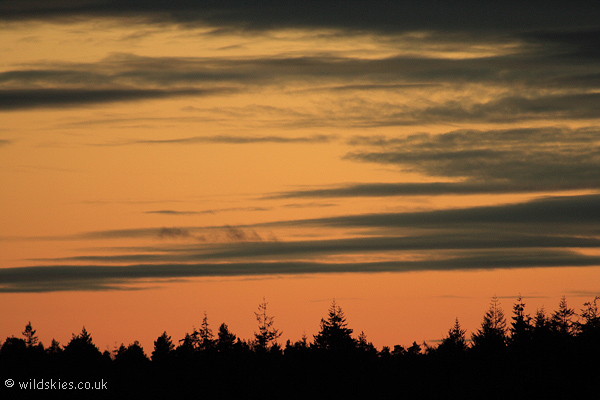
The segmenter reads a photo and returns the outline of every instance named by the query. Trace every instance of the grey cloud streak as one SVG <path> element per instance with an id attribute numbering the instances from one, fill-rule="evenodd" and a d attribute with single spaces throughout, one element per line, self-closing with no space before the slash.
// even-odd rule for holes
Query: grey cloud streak
<path id="1" fill-rule="evenodd" d="M 133 263 L 155 263 L 194 262 L 210 260 L 230 261 L 250 258 L 263 261 L 286 260 L 295 258 L 308 259 L 330 255 L 365 254 L 369 253 L 419 251 L 455 250 L 460 251 L 506 249 L 507 253 L 514 252 L 518 254 L 523 249 L 600 248 L 600 238 L 590 237 L 512 233 L 480 230 L 471 232 L 456 230 L 451 232 L 414 236 L 379 236 L 326 240 L 237 242 L 214 245 L 178 246 L 167 246 L 152 248 L 134 248 L 130 250 L 139 254 L 95 255 L 48 259 L 36 259 L 31 261 L 54 262 Z"/>
<path id="2" fill-rule="evenodd" d="M 309 198 L 361 197 L 378 197 L 435 195 L 449 195 L 519 193 L 526 193 L 548 191 L 548 186 L 528 184 L 519 186 L 515 184 L 507 183 L 472 182 L 449 182 L 401 183 L 363 183 L 349 184 L 335 187 L 300 190 L 283 192 L 265 196 L 264 199 Z M 561 189 L 580 189 L 582 185 L 566 184 Z M 600 185 L 590 183 L 589 188 L 596 188 Z"/>
<path id="3" fill-rule="evenodd" d="M 431 184 L 431 189 L 435 191 L 435 185 L 448 185 L 449 192 L 463 190 L 468 193 L 470 187 L 479 186 L 484 193 L 487 186 L 491 193 L 502 191 L 503 186 L 507 192 L 550 190 L 600 189 L 600 129 L 595 127 L 572 130 L 567 128 L 541 128 L 481 131 L 460 130 L 438 135 L 417 135 L 396 139 L 357 137 L 353 144 L 367 146 L 367 149 L 350 153 L 346 157 L 351 160 L 396 165 L 406 170 L 433 176 L 466 180 L 455 184 Z"/>
<path id="4" fill-rule="evenodd" d="M 454 257 L 441 260 L 411 261 L 394 261 L 355 263 L 283 262 L 218 264 L 212 263 L 188 264 L 139 264 L 123 266 L 83 265 L 49 265 L 37 267 L 0 268 L 0 292 L 45 292 L 71 290 L 110 290 L 127 289 L 126 284 L 144 283 L 173 278 L 254 276 L 259 275 L 290 275 L 324 273 L 352 273 L 432 271 L 473 270 L 578 266 L 600 266 L 600 257 L 587 256 L 567 251 L 531 251 L 518 254 L 512 254 L 485 252 L 464 257 Z"/>
<path id="5" fill-rule="evenodd" d="M 43 89 L 0 89 L 0 111 L 18 110 L 36 108 L 52 108 L 66 106 L 73 106 L 113 102 L 155 99 L 183 96 L 199 96 L 231 91 L 231 89 L 220 90 L 216 89 L 174 89 L 170 90 L 146 89 L 58 89 L 47 88 Z"/>
<path id="6" fill-rule="evenodd" d="M 302 56 L 285 55 L 253 58 L 211 57 L 147 57 L 130 54 L 115 54 L 93 63 L 41 64 L 36 68 L 10 70 L 0 73 L 0 83 L 8 88 L 0 91 L 0 108 L 6 110 L 57 105 L 69 105 L 190 95 L 205 95 L 258 90 L 309 82 L 316 87 L 298 91 L 328 91 L 333 94 L 351 90 L 363 93 L 382 90 L 394 95 L 403 90 L 420 91 L 444 90 L 464 84 L 496 85 L 503 91 L 493 100 L 483 101 L 476 99 L 429 101 L 427 92 L 419 94 L 425 102 L 410 104 L 379 103 L 369 100 L 369 106 L 346 110 L 342 101 L 340 110 L 333 109 L 307 115 L 305 123 L 333 122 L 332 114 L 345 113 L 340 119 L 364 127 L 407 125 L 436 122 L 511 122 L 534 119 L 596 119 L 600 98 L 594 88 L 600 87 L 600 70 L 596 62 L 564 56 L 560 47 L 522 47 L 510 54 L 461 59 L 416 55 L 399 55 L 374 59 L 308 53 Z M 521 87 L 518 91 L 506 89 L 514 86 Z M 231 85 L 227 89 L 216 85 Z M 294 118 L 303 120 L 300 114 Z"/>
<path id="7" fill-rule="evenodd" d="M 600 195 L 567 196 L 550 196 L 521 203 L 453 209 L 414 212 L 361 214 L 270 223 L 272 225 L 321 226 L 355 228 L 367 228 L 373 230 L 393 230 L 402 228 L 421 229 L 444 229 L 455 233 L 457 229 L 476 231 L 482 229 L 505 233 L 516 232 L 525 233 L 568 234 L 596 235 L 600 233 Z"/>
<path id="8" fill-rule="evenodd" d="M 117 146 L 122 145 L 145 144 L 153 145 L 178 144 L 200 144 L 204 143 L 223 144 L 244 144 L 277 143 L 281 144 L 292 143 L 327 143 L 335 138 L 331 135 L 318 135 L 298 137 L 272 136 L 244 136 L 222 135 L 214 136 L 198 136 L 181 138 L 157 140 L 136 140 L 128 142 L 109 144 Z"/>
<path id="9" fill-rule="evenodd" d="M 346 160 L 394 165 L 405 171 L 417 172 L 429 177 L 441 177 L 460 181 L 416 182 L 383 182 L 355 183 L 326 187 L 319 187 L 269 194 L 265 199 L 294 198 L 370 197 L 433 195 L 452 195 L 518 193 L 600 189 L 600 128 L 594 127 L 575 129 L 556 127 L 544 127 L 485 131 L 469 130 L 459 130 L 437 135 L 417 134 L 399 138 L 376 136 L 356 136 L 347 143 L 362 149 L 346 154 Z"/>
<path id="10" fill-rule="evenodd" d="M 599 11 L 595 2 L 576 1 L 572 2 L 531 0 L 526 3 L 512 0 L 500 2 L 485 2 L 466 0 L 450 3 L 427 0 L 416 2 L 359 1 L 327 0 L 316 2 L 301 3 L 286 0 L 280 1 L 271 0 L 259 1 L 224 0 L 216 2 L 177 0 L 166 2 L 155 0 L 103 0 L 88 2 L 69 0 L 51 3 L 34 0 L 22 0 L 18 2 L 0 2 L 0 18 L 4 20 L 20 20 L 25 19 L 70 21 L 73 17 L 93 18 L 97 17 L 130 18 L 135 21 L 144 20 L 150 23 L 178 23 L 186 25 L 202 24 L 227 29 L 250 30 L 264 30 L 292 28 L 308 28 L 341 29 L 377 32 L 401 32 L 413 30 L 425 30 L 491 32 L 521 31 L 525 26 L 531 29 L 558 28 L 577 28 L 596 24 Z"/>

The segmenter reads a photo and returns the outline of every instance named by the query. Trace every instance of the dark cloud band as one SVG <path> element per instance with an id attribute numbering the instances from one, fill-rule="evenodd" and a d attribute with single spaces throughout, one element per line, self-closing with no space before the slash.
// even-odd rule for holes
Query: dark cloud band
<path id="1" fill-rule="evenodd" d="M 125 286 L 137 283 L 177 278 L 273 275 L 337 273 L 361 273 L 427 271 L 476 270 L 506 268 L 526 268 L 580 266 L 600 266 L 600 257 L 587 256 L 565 251 L 533 251 L 525 254 L 509 255 L 501 253 L 484 252 L 466 257 L 457 257 L 440 260 L 412 261 L 396 261 L 360 263 L 276 262 L 261 263 L 195 264 L 141 264 L 122 266 L 82 265 L 53 265 L 38 267 L 4 268 L 0 270 L 0 292 L 43 292 L 73 290 L 115 290 L 132 288 Z"/>
<path id="2" fill-rule="evenodd" d="M 365 30 L 381 32 L 401 32 L 409 30 L 484 31 L 521 30 L 526 26 L 533 29 L 578 27 L 597 23 L 598 8 L 595 2 L 578 1 L 570 2 L 532 0 L 525 2 L 511 0 L 500 2 L 486 2 L 467 0 L 449 3 L 432 0 L 393 2 L 383 1 L 365 1 L 323 0 L 316 2 L 306 2 L 266 0 L 261 1 L 223 0 L 215 2 L 207 1 L 175 0 L 167 2 L 156 0 L 101 0 L 89 1 L 67 0 L 59 2 L 45 2 L 37 0 L 23 0 L 16 2 L 0 2 L 0 17 L 5 20 L 34 19 L 66 19 L 74 17 L 127 17 L 159 23 L 174 22 L 185 24 L 205 24 L 233 29 L 266 30 L 280 28 L 312 28 Z"/>
<path id="3" fill-rule="evenodd" d="M 36 108 L 51 108 L 60 107 L 66 105 L 74 105 L 143 100 L 148 99 L 161 99 L 182 96 L 198 96 L 216 93 L 218 90 L 213 89 L 207 90 L 197 89 L 175 90 L 129 89 L 21 89 L 11 90 L 5 89 L 0 91 L 0 110 L 16 110 Z"/>

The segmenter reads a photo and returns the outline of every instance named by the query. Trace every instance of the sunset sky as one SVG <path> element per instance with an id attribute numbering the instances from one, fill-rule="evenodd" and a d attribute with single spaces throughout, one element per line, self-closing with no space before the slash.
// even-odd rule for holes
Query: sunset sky
<path id="1" fill-rule="evenodd" d="M 223 321 L 241 338 L 250 338 L 257 325 L 253 313 L 264 297 L 285 340 L 315 335 L 332 299 L 342 306 L 351 327 L 380 346 L 440 340 L 457 318 L 470 333 L 478 326 L 492 296 L 498 296 L 507 315 L 520 293 L 532 314 L 538 307 L 553 311 L 563 294 L 577 311 L 600 290 L 600 2 L 517 1 L 483 2 L 321 0 L 313 1 L 0 0 L 0 339 L 19 334 L 30 320 L 47 346 L 53 337 L 64 344 L 85 325 L 102 351 L 140 339 L 147 353 L 164 329 L 177 341 L 200 324 L 205 311 L 214 330 Z"/>

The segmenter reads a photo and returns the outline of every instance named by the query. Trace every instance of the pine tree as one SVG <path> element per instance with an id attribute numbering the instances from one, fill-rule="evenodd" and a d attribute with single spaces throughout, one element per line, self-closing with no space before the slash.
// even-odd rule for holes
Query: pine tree
<path id="1" fill-rule="evenodd" d="M 22 333 L 22 334 L 25 338 L 25 342 L 28 348 L 31 348 L 35 346 L 39 341 L 38 336 L 37 338 L 36 333 L 37 331 L 32 328 L 32 325 L 30 321 L 29 321 L 25 328 L 25 329 Z"/>
<path id="2" fill-rule="evenodd" d="M 566 338 L 573 335 L 575 333 L 576 327 L 573 317 L 576 315 L 573 309 L 568 307 L 568 305 L 565 296 L 563 296 L 559 304 L 559 309 L 552 314 L 550 321 L 550 325 L 553 332 L 554 333 L 561 337 Z"/>
<path id="3" fill-rule="evenodd" d="M 595 332 L 597 335 L 600 330 L 600 312 L 598 304 L 600 300 L 600 296 L 596 296 L 593 301 L 584 303 L 584 307 L 582 310 L 581 315 L 583 322 L 579 323 L 579 329 L 582 334 L 586 335 L 589 333 Z"/>
<path id="4" fill-rule="evenodd" d="M 456 318 L 453 327 L 449 329 L 447 336 L 443 338 L 440 344 L 437 349 L 439 353 L 451 355 L 456 355 L 463 352 L 467 350 L 466 331 L 461 328 L 458 318 Z"/>
<path id="5" fill-rule="evenodd" d="M 350 351 L 356 347 L 356 341 L 351 336 L 353 330 L 347 327 L 346 318 L 340 306 L 338 306 L 334 299 L 329 310 L 327 319 L 321 319 L 321 328 L 319 333 L 314 336 L 314 344 L 316 348 L 333 351 Z"/>
<path id="6" fill-rule="evenodd" d="M 217 350 L 224 353 L 233 351 L 235 343 L 237 338 L 236 335 L 231 332 L 226 324 L 222 323 L 219 328 L 217 336 Z"/>
<path id="7" fill-rule="evenodd" d="M 283 334 L 278 330 L 274 328 L 274 317 L 268 315 L 267 310 L 267 302 L 263 297 L 263 302 L 258 305 L 258 310 L 255 314 L 258 324 L 258 332 L 255 332 L 255 342 L 254 344 L 257 350 L 262 351 L 270 349 L 275 341 Z"/>
<path id="8" fill-rule="evenodd" d="M 415 357 L 421 354 L 422 348 L 419 344 L 416 343 L 416 341 L 413 341 L 413 343 L 406 351 L 406 355 L 410 357 Z"/>
<path id="9" fill-rule="evenodd" d="M 97 346 L 93 342 L 92 337 L 84 326 L 81 333 L 77 335 L 73 334 L 72 338 L 65 348 L 65 354 L 68 356 L 80 361 L 92 361 L 99 360 L 101 356 L 101 353 Z"/>
<path id="10" fill-rule="evenodd" d="M 114 360 L 119 364 L 134 365 L 138 365 L 146 363 L 149 361 L 144 352 L 143 348 L 138 341 L 134 341 L 133 343 L 126 347 L 122 344 L 118 351 L 116 352 Z"/>
<path id="11" fill-rule="evenodd" d="M 513 313 L 510 331 L 511 334 L 510 339 L 511 346 L 521 347 L 525 346 L 531 342 L 533 327 L 531 323 L 531 317 L 527 314 L 525 314 L 525 304 L 523 301 L 521 296 L 519 296 L 516 301 L 513 307 Z"/>
<path id="12" fill-rule="evenodd" d="M 506 322 L 504 314 L 499 304 L 497 297 L 493 296 L 490 307 L 484 316 L 480 329 L 472 335 L 473 344 L 475 349 L 487 353 L 495 353 L 501 351 L 505 346 L 507 340 L 506 335 Z"/>
<path id="13" fill-rule="evenodd" d="M 373 344 L 374 343 L 369 342 L 366 335 L 362 330 L 357 339 L 357 348 L 361 351 L 365 353 L 374 355 L 378 352 Z"/>
<path id="14" fill-rule="evenodd" d="M 154 349 L 151 356 L 152 361 L 161 362 L 167 359 L 171 356 L 173 352 L 175 347 L 170 336 L 164 331 L 162 335 L 158 337 L 156 341 L 154 341 Z"/>
<path id="15" fill-rule="evenodd" d="M 213 333 L 209 325 L 207 315 L 205 311 L 204 315 L 200 330 L 198 331 L 194 331 L 194 338 L 196 342 L 197 347 L 201 350 L 209 350 L 214 348 L 215 342 Z"/>
<path id="16" fill-rule="evenodd" d="M 60 344 L 57 340 L 53 339 L 52 340 L 51 344 L 46 350 L 46 352 L 50 355 L 56 355 L 62 353 L 63 350 Z"/>

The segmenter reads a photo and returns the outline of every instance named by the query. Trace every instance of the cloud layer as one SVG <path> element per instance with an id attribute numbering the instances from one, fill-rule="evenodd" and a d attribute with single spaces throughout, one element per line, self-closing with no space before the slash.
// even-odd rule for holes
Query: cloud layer
<path id="1" fill-rule="evenodd" d="M 289 28 L 315 28 L 365 30 L 380 32 L 397 32 L 434 29 L 453 32 L 460 31 L 493 31 L 520 30 L 524 27 L 541 30 L 545 28 L 575 28 L 588 25 L 593 25 L 597 22 L 598 8 L 593 2 L 579 1 L 568 3 L 556 1 L 507 1 L 493 3 L 465 0 L 448 4 L 432 0 L 413 2 L 390 2 L 354 1 L 350 4 L 342 0 L 325 0 L 313 3 L 300 3 L 293 1 L 251 1 L 229 0 L 214 2 L 201 2 L 186 0 L 165 2 L 154 0 L 104 0 L 83 2 L 74 0 L 68 0 L 57 3 L 49 3 L 36 0 L 25 0 L 17 2 L 5 2 L 0 5 L 2 20 L 36 19 L 52 19 L 63 20 L 75 17 L 124 17 L 137 20 L 141 18 L 154 23 L 175 22 L 188 25 L 195 24 L 206 24 L 222 28 L 259 30 Z"/>

